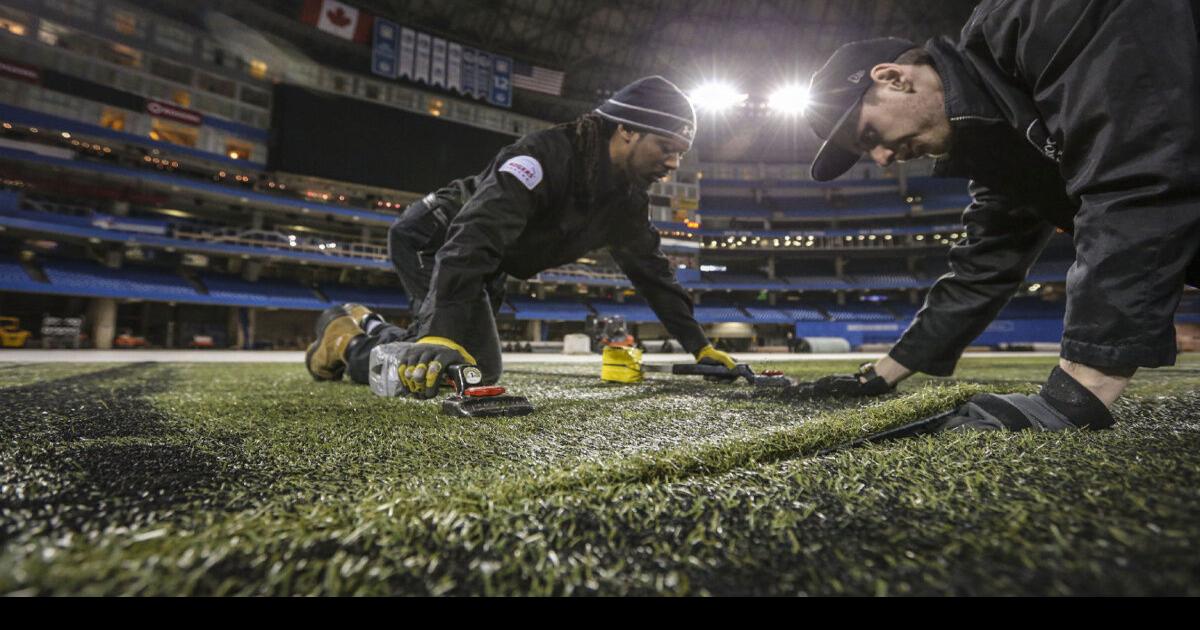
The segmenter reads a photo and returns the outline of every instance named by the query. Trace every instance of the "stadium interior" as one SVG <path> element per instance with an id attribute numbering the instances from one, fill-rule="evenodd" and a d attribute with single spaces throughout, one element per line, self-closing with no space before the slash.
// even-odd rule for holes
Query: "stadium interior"
<path id="1" fill-rule="evenodd" d="M 1147 230 L 1101 228 L 1121 250 L 1090 269 L 1076 265 L 1071 234 L 1056 233 L 1003 310 L 959 358 L 984 304 L 1013 285 L 994 261 L 1015 259 L 1009 207 L 979 211 L 971 225 L 1003 223 L 992 235 L 963 227 L 972 199 L 968 180 L 939 178 L 924 158 L 882 168 L 865 158 L 832 182 L 809 175 L 821 144 L 804 116 L 809 85 L 829 85 L 865 105 L 869 57 L 849 73 L 827 60 L 845 43 L 893 35 L 924 43 L 979 23 L 974 0 L 0 0 L 0 575 L 0 597 L 61 607 L 105 597 L 206 597 L 303 597 L 454 596 L 454 613 L 490 597 L 517 596 L 542 609 L 548 596 L 1063 596 L 1109 615 L 1100 597 L 1142 596 L 1200 597 L 1200 290 L 1186 289 L 1174 315 L 1179 357 L 1170 354 L 1169 327 L 1170 306 L 1141 319 L 1132 303 L 1179 285 L 1144 259 L 1167 260 L 1191 232 L 1155 223 L 1188 217 L 1187 165 L 1159 134 L 1187 145 L 1186 112 L 1159 84 L 1133 101 L 1110 84 L 1135 62 L 1186 101 L 1188 55 L 1200 18 L 1182 2 L 985 1 L 992 9 L 1040 11 L 1072 19 L 1000 17 L 990 23 L 1014 49 L 1049 42 L 1085 89 L 1057 113 L 1097 107 L 1095 139 L 1129 130 L 1148 151 L 1174 161 L 1160 173 L 1130 169 L 1129 144 L 1087 145 L 1137 190 L 1137 206 L 1110 206 Z M 490 236 L 516 226 L 508 215 L 529 188 L 544 224 L 529 223 L 506 268 L 571 261 L 526 279 L 509 278 L 497 318 L 502 351 L 478 328 L 486 309 L 419 310 L 423 323 L 446 314 L 448 332 L 387 326 L 357 302 L 404 326 L 414 317 L 388 248 L 389 233 L 428 237 L 429 216 L 448 226 L 447 202 L 390 231 L 405 207 L 491 165 L 501 191 L 456 225 Z M 526 156 L 499 153 L 523 136 L 577 119 L 601 105 L 672 118 L 644 146 L 642 172 L 630 134 L 609 139 L 609 157 L 625 152 L 623 179 L 603 178 L 602 121 L 585 119 L 568 159 L 528 180 L 568 135 L 540 134 Z M 1036 193 L 1055 145 L 1011 134 L 1008 120 L 957 120 L 992 132 L 970 169 L 1020 166 L 1020 184 Z M 649 186 L 649 217 L 711 347 L 705 346 L 650 248 L 640 212 L 607 185 L 669 170 L 691 132 L 695 142 L 670 175 Z M 396 256 L 418 294 L 429 251 Z M 959 259 L 968 281 L 945 281 L 953 246 L 989 242 Z M 1119 331 L 1111 346 L 1081 343 L 1074 326 Z M 621 88 L 656 74 L 671 80 L 697 108 L 654 78 L 647 94 Z M 497 239 L 478 238 L 459 258 L 488 259 Z M 641 238 L 622 255 L 616 225 L 637 225 Z M 1114 125 L 1118 103 L 1137 108 L 1137 123 Z M 1061 351 L 1069 276 L 1073 295 L 1066 352 Z M 910 132 L 900 151 L 937 152 Z M 462 263 L 458 276 L 473 295 L 477 267 Z M 669 338 L 650 301 L 694 354 Z M 640 295 L 616 261 L 639 279 Z"/>
<path id="2" fill-rule="evenodd" d="M 811 74 L 809 65 L 750 72 L 763 55 L 814 60 L 858 23 L 860 36 L 889 32 L 918 39 L 958 27 L 972 3 L 821 2 L 783 9 L 766 2 L 686 3 L 688 15 L 671 17 L 663 2 L 630 3 L 620 11 L 579 3 L 361 2 L 355 34 L 348 39 L 306 24 L 303 0 L 187 3 L 141 0 L 2 0 L 0 12 L 0 315 L 25 347 L 301 349 L 309 342 L 316 314 L 335 303 L 362 302 L 404 322 L 409 304 L 389 263 L 385 233 L 400 209 L 446 182 L 480 170 L 499 149 L 525 134 L 577 116 L 638 75 L 667 73 L 691 91 L 703 116 L 696 147 L 668 180 L 653 184 L 650 212 L 680 281 L 693 295 L 697 318 L 722 349 L 793 352 L 809 337 L 842 337 L 856 349 L 891 343 L 904 331 L 934 279 L 947 272 L 946 250 L 968 236 L 958 219 L 969 200 L 966 181 L 933 178 L 925 161 L 880 168 L 865 162 L 834 183 L 814 182 L 807 171 L 817 143 L 798 115 L 804 90 L 786 79 Z M 602 250 L 526 281 L 511 279 L 498 326 L 509 350 L 557 350 L 565 334 L 583 331 L 589 316 L 622 315 L 647 349 L 669 348 L 665 329 Z M 998 349 L 1056 344 L 1062 333 L 1064 283 L 1073 258 L 1070 236 L 1059 233 L 1031 271 L 1020 292 L 976 344 Z M 425 76 L 387 65 L 387 15 L 443 53 L 457 37 L 512 63 L 511 78 L 476 66 L 472 88 L 434 63 Z M 708 57 L 689 56 L 707 27 L 749 18 L 778 24 Z M 1200 324 L 1200 295 L 1187 293 L 1177 316 L 1180 344 L 1194 344 Z M 585 37 L 569 37 L 566 26 L 586 17 L 596 28 Z M 746 85 L 713 82 L 741 75 Z"/>

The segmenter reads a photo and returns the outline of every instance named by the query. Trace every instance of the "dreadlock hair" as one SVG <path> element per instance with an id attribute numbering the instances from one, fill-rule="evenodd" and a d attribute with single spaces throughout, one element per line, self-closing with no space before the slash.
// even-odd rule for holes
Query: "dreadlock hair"
<path id="1" fill-rule="evenodd" d="M 595 197 L 598 192 L 600 171 L 603 160 L 608 159 L 607 155 L 609 142 L 618 128 L 617 124 L 591 111 L 573 121 L 559 125 L 558 129 L 563 129 L 571 133 L 571 140 L 576 158 L 574 167 L 573 178 L 575 185 L 574 193 L 576 198 L 589 204 L 595 201 Z"/>

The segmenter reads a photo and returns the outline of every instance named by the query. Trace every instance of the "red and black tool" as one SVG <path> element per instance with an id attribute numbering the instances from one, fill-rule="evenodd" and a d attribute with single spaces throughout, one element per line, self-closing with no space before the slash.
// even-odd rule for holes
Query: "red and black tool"
<path id="1" fill-rule="evenodd" d="M 444 383 L 453 387 L 455 393 L 442 402 L 442 414 L 455 417 L 510 417 L 527 415 L 535 409 L 525 396 L 507 395 L 505 387 L 481 385 L 483 378 L 482 373 L 477 366 L 459 364 L 447 367 L 443 373 Z"/>

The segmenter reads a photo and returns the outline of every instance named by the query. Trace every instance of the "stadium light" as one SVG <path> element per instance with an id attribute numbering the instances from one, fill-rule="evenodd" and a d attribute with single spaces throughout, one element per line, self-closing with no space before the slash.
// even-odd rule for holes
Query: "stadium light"
<path id="1" fill-rule="evenodd" d="M 711 82 L 700 85 L 689 93 L 696 108 L 703 111 L 720 112 L 742 104 L 748 99 L 748 94 L 742 93 L 732 84 L 721 82 Z"/>
<path id="2" fill-rule="evenodd" d="M 795 115 L 802 113 L 808 103 L 808 88 L 798 85 L 788 85 L 782 87 L 771 94 L 768 100 L 768 108 L 779 113 Z"/>

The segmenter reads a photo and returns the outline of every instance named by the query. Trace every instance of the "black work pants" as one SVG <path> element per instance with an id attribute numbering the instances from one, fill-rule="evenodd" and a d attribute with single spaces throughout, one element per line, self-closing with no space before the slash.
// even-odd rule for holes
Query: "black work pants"
<path id="1" fill-rule="evenodd" d="M 414 341 L 426 335 L 435 308 L 434 300 L 428 298 L 436 253 L 445 241 L 450 218 L 447 210 L 433 203 L 427 197 L 408 206 L 390 227 L 388 235 L 389 257 L 411 302 L 410 309 L 414 315 L 412 324 L 406 329 L 388 323 L 377 327 L 370 334 L 353 342 L 347 352 L 348 373 L 355 383 L 367 384 L 371 349 L 379 345 L 399 341 Z M 487 290 L 478 298 L 487 304 L 488 308 L 471 309 L 478 315 L 460 339 L 452 339 L 461 345 L 475 358 L 487 384 L 497 382 L 502 372 L 501 348 L 494 318 L 503 302 L 505 274 L 497 272 L 486 284 Z"/>

